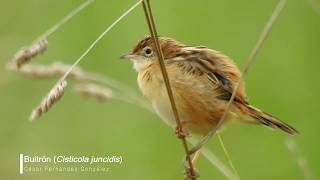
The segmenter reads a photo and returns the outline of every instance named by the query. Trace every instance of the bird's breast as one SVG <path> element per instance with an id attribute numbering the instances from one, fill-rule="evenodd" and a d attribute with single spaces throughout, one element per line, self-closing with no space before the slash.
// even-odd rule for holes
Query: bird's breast
<path id="1" fill-rule="evenodd" d="M 151 103 L 153 107 L 156 112 L 168 125 L 172 126 L 174 125 L 169 98 L 168 97 L 165 85 L 162 76 L 160 69 L 159 68 L 150 66 L 152 67 L 147 68 L 143 70 L 138 73 L 138 85 L 142 93 Z"/>

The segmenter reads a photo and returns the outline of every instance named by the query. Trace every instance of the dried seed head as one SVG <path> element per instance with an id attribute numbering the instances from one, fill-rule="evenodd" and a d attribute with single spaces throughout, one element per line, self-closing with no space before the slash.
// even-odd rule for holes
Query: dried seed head
<path id="1" fill-rule="evenodd" d="M 47 95 L 47 96 L 43 98 L 41 102 L 32 112 L 30 118 L 31 121 L 39 117 L 43 114 L 47 112 L 59 99 L 63 96 L 65 88 L 67 85 L 67 81 L 63 80 L 54 86 Z"/>
<path id="2" fill-rule="evenodd" d="M 112 98 L 112 90 L 102 86 L 95 84 L 89 83 L 91 84 L 82 84 L 75 86 L 75 92 L 79 95 L 85 97 L 94 97 L 97 101 L 102 102 L 107 100 L 111 98 Z"/>
<path id="3" fill-rule="evenodd" d="M 72 65 L 61 63 L 63 62 L 54 62 L 54 63 L 50 65 L 30 64 L 25 65 L 19 69 L 16 68 L 16 65 L 10 62 L 11 63 L 8 63 L 6 68 L 9 70 L 17 73 L 30 78 L 54 78 L 63 76 L 71 66 Z M 94 74 L 86 71 L 78 67 L 76 67 L 70 72 L 70 77 L 80 81 L 86 81 L 95 80 L 95 78 Z"/>
<path id="4" fill-rule="evenodd" d="M 19 69 L 17 69 L 16 64 L 14 64 L 11 62 L 9 62 L 6 67 L 7 70 L 17 73 L 23 76 L 36 79 L 39 78 L 52 78 L 57 76 L 53 74 L 51 68 L 48 66 L 37 64 L 29 64 L 25 65 Z"/>
<path id="5" fill-rule="evenodd" d="M 40 54 L 42 54 L 46 51 L 48 47 L 48 43 L 47 39 L 42 39 L 28 47 L 23 48 L 16 53 L 14 59 L 15 63 L 17 67 L 18 68 L 19 68 L 24 64 L 28 62 L 34 57 Z"/>

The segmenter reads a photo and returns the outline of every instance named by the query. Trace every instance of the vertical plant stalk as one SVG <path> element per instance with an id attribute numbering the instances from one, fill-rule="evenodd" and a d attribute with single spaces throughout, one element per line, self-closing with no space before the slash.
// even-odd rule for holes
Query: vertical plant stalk
<path id="1" fill-rule="evenodd" d="M 256 59 L 256 57 L 258 53 L 265 41 L 271 31 L 274 24 L 278 18 L 282 11 L 286 3 L 286 0 L 279 0 L 278 3 L 273 12 L 262 32 L 259 37 L 256 43 L 256 44 L 250 54 L 246 63 L 243 71 L 238 83 L 235 86 L 231 97 L 222 116 L 219 121 L 216 127 L 212 130 L 201 140 L 200 140 L 198 144 L 192 148 L 190 153 L 193 153 L 207 143 L 210 138 L 214 136 L 216 132 L 220 127 L 223 123 L 230 109 L 240 84 L 244 79 L 245 76 L 253 63 Z"/>
<path id="2" fill-rule="evenodd" d="M 162 74 L 165 84 L 169 99 L 176 123 L 177 127 L 181 129 L 182 129 L 182 125 L 179 116 L 175 101 L 171 87 L 167 71 L 165 65 L 163 54 L 158 38 L 157 32 L 154 20 L 152 13 L 150 2 L 149 0 L 143 0 L 143 3 L 142 1 L 144 11 L 151 36 L 156 47 L 156 49 L 159 59 L 158 59 Z M 186 155 L 186 160 L 189 166 L 190 170 L 191 177 L 190 178 L 194 180 L 196 179 L 195 173 L 191 158 L 190 158 L 188 145 L 186 140 L 184 136 L 181 139 Z"/>

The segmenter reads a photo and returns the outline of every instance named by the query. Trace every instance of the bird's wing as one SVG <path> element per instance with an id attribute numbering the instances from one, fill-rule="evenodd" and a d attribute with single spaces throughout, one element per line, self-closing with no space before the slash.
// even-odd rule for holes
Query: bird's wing
<path id="1" fill-rule="evenodd" d="M 178 65 L 183 71 L 194 74 L 194 75 L 205 76 L 210 84 L 212 84 L 215 90 L 218 94 L 217 98 L 228 101 L 231 97 L 235 87 L 238 82 L 240 81 L 241 73 L 231 59 L 224 55 L 218 52 L 208 49 L 202 49 L 195 49 L 189 50 L 189 54 L 182 58 L 171 59 L 168 63 L 174 63 Z M 248 103 L 244 88 L 243 81 L 236 92 L 235 101 L 247 104 Z"/>

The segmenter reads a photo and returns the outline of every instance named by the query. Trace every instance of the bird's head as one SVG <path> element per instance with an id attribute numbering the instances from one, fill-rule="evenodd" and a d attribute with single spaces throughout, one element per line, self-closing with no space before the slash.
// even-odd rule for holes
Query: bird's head
<path id="1" fill-rule="evenodd" d="M 152 38 L 150 37 L 146 37 L 138 42 L 130 53 L 124 55 L 119 58 L 126 59 L 130 59 L 134 64 L 134 68 L 135 68 L 137 72 L 155 63 L 158 63 L 158 56 L 155 45 Z M 180 53 L 181 53 L 183 45 L 175 40 L 170 38 L 162 37 L 158 37 L 159 41 L 163 55 L 163 56 L 165 60 L 170 59 L 176 56 Z"/>

